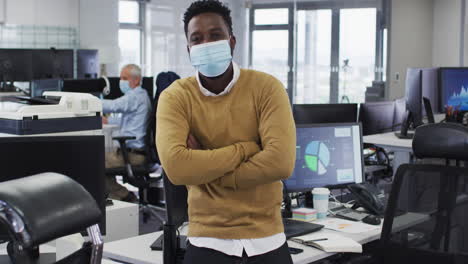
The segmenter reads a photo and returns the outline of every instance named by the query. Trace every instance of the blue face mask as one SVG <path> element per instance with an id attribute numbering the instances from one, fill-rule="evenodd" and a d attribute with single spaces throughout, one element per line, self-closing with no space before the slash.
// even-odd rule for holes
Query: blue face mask
<path id="1" fill-rule="evenodd" d="M 216 77 L 225 73 L 229 66 L 231 62 L 232 58 L 231 53 L 231 49 L 228 40 L 222 40 L 213 42 L 196 45 L 192 46 L 190 50 L 190 56 L 192 65 L 203 75 L 207 77 Z"/>
<path id="2" fill-rule="evenodd" d="M 131 90 L 131 88 L 129 84 L 129 81 L 127 80 L 120 80 L 119 84 L 121 92 L 125 94 L 129 91 Z"/>

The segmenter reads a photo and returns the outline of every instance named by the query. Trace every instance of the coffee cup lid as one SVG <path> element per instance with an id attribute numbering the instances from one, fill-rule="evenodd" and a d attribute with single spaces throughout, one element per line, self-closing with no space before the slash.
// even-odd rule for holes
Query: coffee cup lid
<path id="1" fill-rule="evenodd" d="M 330 192 L 328 188 L 314 188 L 312 191 L 313 194 L 329 194 Z"/>

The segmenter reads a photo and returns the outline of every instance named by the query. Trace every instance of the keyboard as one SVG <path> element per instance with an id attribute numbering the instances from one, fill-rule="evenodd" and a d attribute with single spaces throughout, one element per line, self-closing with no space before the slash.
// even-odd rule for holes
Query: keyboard
<path id="1" fill-rule="evenodd" d="M 303 221 L 291 219 L 289 218 L 283 218 L 284 232 L 286 236 L 287 239 L 294 237 L 303 235 L 321 230 L 324 226 L 319 224 L 315 224 Z"/>

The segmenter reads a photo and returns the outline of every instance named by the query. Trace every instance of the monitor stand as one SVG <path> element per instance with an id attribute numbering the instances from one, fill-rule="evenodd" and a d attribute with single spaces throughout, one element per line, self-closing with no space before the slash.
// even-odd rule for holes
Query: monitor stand
<path id="1" fill-rule="evenodd" d="M 414 133 L 408 133 L 405 135 L 403 135 L 403 134 L 399 132 L 395 132 L 395 136 L 400 139 L 413 139 L 414 135 Z"/>
<path id="2" fill-rule="evenodd" d="M 161 234 L 151 245 L 150 247 L 152 250 L 161 251 L 163 250 L 163 244 L 164 234 Z M 185 250 L 187 245 L 187 237 L 182 235 L 179 235 L 178 238 L 179 246 L 180 248 Z"/>
<path id="3" fill-rule="evenodd" d="M 304 202 L 305 207 L 310 208 L 314 208 L 313 200 L 313 196 L 311 191 L 309 191 L 305 193 L 305 204 Z"/>

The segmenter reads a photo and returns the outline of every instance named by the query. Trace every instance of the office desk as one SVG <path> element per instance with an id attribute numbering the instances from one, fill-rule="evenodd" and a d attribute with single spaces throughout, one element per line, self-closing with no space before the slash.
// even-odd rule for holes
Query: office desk
<path id="1" fill-rule="evenodd" d="M 112 242 L 105 244 L 103 256 L 106 258 L 113 259 L 117 261 L 125 262 L 135 264 L 163 264 L 162 251 L 152 251 L 149 246 L 162 234 L 162 230 L 158 232 L 152 233 L 140 236 Z M 327 253 L 323 251 L 294 242 L 288 241 L 289 246 L 300 248 L 304 250 L 304 252 L 292 256 L 294 264 L 306 264 L 326 258 L 334 254 L 335 253 Z M 423 222 L 429 218 L 425 215 L 413 213 L 409 213 L 395 218 L 393 231 L 394 229 L 395 232 L 416 224 Z M 376 240 L 380 238 L 381 229 L 376 229 L 371 232 L 356 234 L 350 234 L 338 232 L 341 235 L 349 237 L 362 244 L 364 244 Z M 324 229 L 317 232 L 331 233 L 337 232 L 331 230 Z"/>
<path id="2" fill-rule="evenodd" d="M 365 136 L 363 138 L 363 142 L 373 144 L 383 148 L 389 151 L 394 152 L 393 165 L 394 169 L 394 173 L 396 173 L 396 170 L 401 164 L 410 163 L 412 162 L 412 139 L 400 139 L 395 136 L 394 132 L 385 133 Z"/>
<path id="3" fill-rule="evenodd" d="M 387 132 L 389 133 L 384 133 L 365 136 L 363 138 L 363 142 L 373 144 L 386 149 L 390 151 L 394 152 L 393 167 L 394 165 L 394 174 L 397 168 L 402 164 L 407 163 L 412 163 L 412 139 L 403 139 L 397 138 L 393 132 Z M 434 117 L 436 123 L 441 122 L 445 118 L 445 114 L 436 114 Z M 410 132 L 414 134 L 414 131 Z"/>

